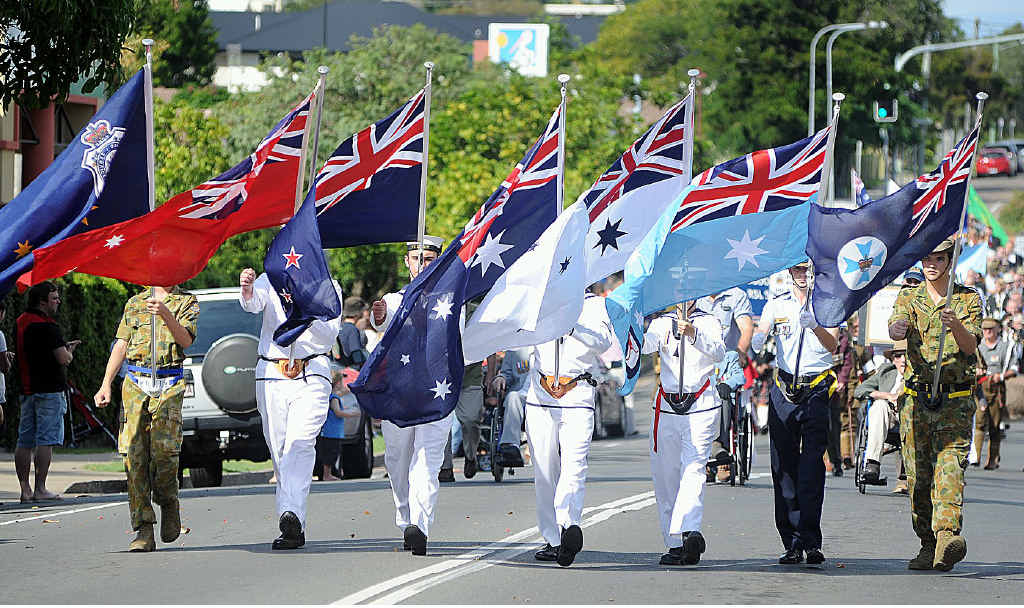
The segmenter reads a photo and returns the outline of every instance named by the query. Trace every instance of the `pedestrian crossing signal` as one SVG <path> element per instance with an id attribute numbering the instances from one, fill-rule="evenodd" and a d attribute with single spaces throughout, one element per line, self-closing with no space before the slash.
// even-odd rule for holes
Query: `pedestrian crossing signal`
<path id="1" fill-rule="evenodd" d="M 873 118 L 876 123 L 889 123 L 896 122 L 898 115 L 898 99 L 874 102 L 874 113 Z"/>

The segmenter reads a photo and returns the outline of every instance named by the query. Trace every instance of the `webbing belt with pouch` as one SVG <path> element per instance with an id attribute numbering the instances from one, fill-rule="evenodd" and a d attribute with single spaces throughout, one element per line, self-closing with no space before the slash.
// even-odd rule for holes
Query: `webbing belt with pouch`
<path id="1" fill-rule="evenodd" d="M 692 393 L 668 393 L 659 385 L 658 396 L 654 405 L 655 412 L 654 416 L 653 445 L 653 451 L 657 453 L 658 432 L 661 410 L 660 402 L 663 398 L 677 415 L 688 415 L 691 407 L 702 395 L 707 390 L 710 385 L 710 379 L 709 377 L 698 390 Z"/>
<path id="2" fill-rule="evenodd" d="M 151 397 L 156 397 L 173 386 L 184 377 L 183 367 L 157 368 L 157 378 L 154 380 L 151 368 L 129 363 L 126 366 L 126 375 L 135 383 L 137 387 Z"/>
<path id="3" fill-rule="evenodd" d="M 296 379 L 300 374 L 305 377 L 307 363 L 311 360 L 323 356 L 327 356 L 327 353 L 317 353 L 303 358 L 297 358 L 290 361 L 286 358 L 282 359 L 274 359 L 259 355 L 259 359 L 274 364 L 280 373 L 288 379 Z"/>
<path id="4" fill-rule="evenodd" d="M 579 381 L 585 381 L 593 387 L 597 387 L 597 382 L 590 372 L 585 372 L 572 378 L 560 376 L 557 380 L 552 376 L 541 374 L 541 386 L 549 395 L 556 399 L 559 399 L 576 387 Z"/>
<path id="5" fill-rule="evenodd" d="M 775 381 L 776 385 L 784 394 L 789 401 L 793 403 L 797 403 L 802 401 L 807 397 L 810 392 L 827 379 L 832 380 L 828 388 L 828 397 L 831 398 L 836 390 L 836 377 L 834 371 L 830 369 L 825 370 L 807 382 L 799 382 L 799 377 L 791 384 L 784 383 L 779 378 L 781 371 L 776 367 Z"/>
<path id="6" fill-rule="evenodd" d="M 932 394 L 932 388 L 930 383 L 907 382 L 903 392 L 913 397 L 920 397 L 914 401 L 919 402 L 932 411 L 940 409 L 945 399 L 954 399 L 966 397 L 973 395 L 973 387 L 970 382 L 959 384 L 940 384 L 937 396 Z"/>

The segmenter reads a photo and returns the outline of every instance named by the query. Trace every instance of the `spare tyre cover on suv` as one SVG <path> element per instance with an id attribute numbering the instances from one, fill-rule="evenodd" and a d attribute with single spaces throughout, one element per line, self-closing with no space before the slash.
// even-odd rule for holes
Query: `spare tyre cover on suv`
<path id="1" fill-rule="evenodd" d="M 225 336 L 214 343 L 203 360 L 201 373 L 203 385 L 206 392 L 214 403 L 225 412 L 238 414 L 251 412 L 256 409 L 255 371 L 258 360 L 258 340 L 252 335 L 237 333 Z"/>

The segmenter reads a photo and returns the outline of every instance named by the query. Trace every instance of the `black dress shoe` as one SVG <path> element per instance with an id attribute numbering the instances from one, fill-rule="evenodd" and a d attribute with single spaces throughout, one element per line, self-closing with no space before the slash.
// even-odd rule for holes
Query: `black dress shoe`
<path id="1" fill-rule="evenodd" d="M 706 541 L 699 531 L 684 532 L 683 544 L 682 548 L 683 556 L 682 563 L 685 565 L 695 565 L 699 563 L 701 554 L 706 551 Z"/>
<path id="2" fill-rule="evenodd" d="M 851 458 L 847 457 L 842 459 L 842 464 L 844 469 L 850 469 L 854 468 L 854 464 Z"/>
<path id="3" fill-rule="evenodd" d="M 999 468 L 999 464 L 989 464 L 984 467 L 984 470 L 995 470 Z"/>
<path id="4" fill-rule="evenodd" d="M 843 469 L 840 463 L 839 465 L 835 465 L 834 464 L 832 473 L 834 477 L 843 477 Z"/>
<path id="5" fill-rule="evenodd" d="M 501 444 L 498 449 L 499 461 L 501 466 L 512 467 L 523 467 L 525 464 L 520 450 L 517 446 L 510 444 Z"/>
<path id="6" fill-rule="evenodd" d="M 683 553 L 683 547 L 678 547 L 674 548 L 670 548 L 668 552 L 661 556 L 659 563 L 660 565 L 677 566 L 682 565 Z"/>
<path id="7" fill-rule="evenodd" d="M 452 468 L 443 468 L 439 470 L 438 479 L 439 482 L 455 482 L 454 472 Z"/>
<path id="8" fill-rule="evenodd" d="M 272 550 L 287 550 L 300 548 L 304 545 L 305 539 L 301 524 L 296 514 L 290 511 L 286 511 L 281 516 L 279 522 L 279 528 L 282 534 L 272 542 Z"/>
<path id="9" fill-rule="evenodd" d="M 825 562 L 825 557 L 820 549 L 811 549 L 806 552 L 806 563 L 810 565 L 819 565 Z"/>
<path id="10" fill-rule="evenodd" d="M 803 563 L 803 552 L 798 549 L 791 549 L 786 551 L 787 552 L 778 559 L 779 563 L 785 565 L 793 565 Z"/>
<path id="11" fill-rule="evenodd" d="M 567 567 L 572 564 L 578 552 L 582 549 L 583 543 L 583 534 L 581 528 L 577 525 L 572 525 L 563 530 L 561 536 L 561 543 L 559 547 L 557 561 L 560 566 Z"/>
<path id="12" fill-rule="evenodd" d="M 545 544 L 542 548 L 535 553 L 535 559 L 539 561 L 544 561 L 549 562 L 558 560 L 558 547 L 553 547 L 549 544 Z"/>
<path id="13" fill-rule="evenodd" d="M 478 469 L 477 462 L 475 459 L 470 459 L 467 457 L 464 462 L 464 476 L 466 479 L 470 479 L 476 475 Z"/>
<path id="14" fill-rule="evenodd" d="M 972 467 L 980 467 L 980 462 L 971 462 L 970 465 Z"/>
<path id="15" fill-rule="evenodd" d="M 880 464 L 870 460 L 865 463 L 863 478 L 866 483 L 878 483 L 880 472 Z"/>
<path id="16" fill-rule="evenodd" d="M 404 529 L 404 546 L 411 551 L 413 555 L 422 556 L 426 555 L 427 537 L 416 525 L 410 525 Z"/>

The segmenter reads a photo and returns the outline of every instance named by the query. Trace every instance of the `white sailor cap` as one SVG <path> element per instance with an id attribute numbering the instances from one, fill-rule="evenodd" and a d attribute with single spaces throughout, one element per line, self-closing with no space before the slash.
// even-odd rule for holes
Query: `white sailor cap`
<path id="1" fill-rule="evenodd" d="M 423 240 L 423 249 L 426 251 L 433 251 L 439 254 L 442 252 L 444 241 L 442 238 L 429 235 L 424 235 Z M 419 251 L 419 241 L 410 241 L 406 243 L 407 251 Z"/>

